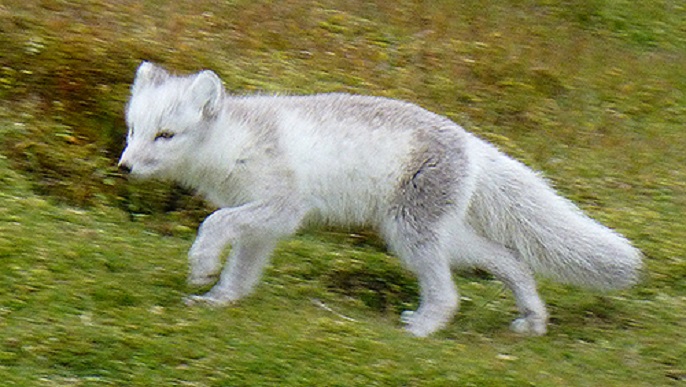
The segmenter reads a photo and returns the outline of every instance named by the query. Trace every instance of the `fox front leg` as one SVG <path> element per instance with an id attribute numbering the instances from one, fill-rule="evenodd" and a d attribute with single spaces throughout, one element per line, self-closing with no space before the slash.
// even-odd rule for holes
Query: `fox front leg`
<path id="1" fill-rule="evenodd" d="M 211 231 L 207 231 L 208 226 L 201 226 L 199 233 L 189 252 L 189 274 L 187 280 L 188 284 L 192 286 L 204 286 L 215 282 L 221 268 L 221 256 L 226 244 L 221 244 L 219 240 L 210 236 L 216 232 Z"/>
<path id="2" fill-rule="evenodd" d="M 186 300 L 189 304 L 200 302 L 215 304 L 227 304 L 249 294 L 256 284 L 279 238 L 292 234 L 300 223 L 302 211 L 291 202 L 289 206 L 283 205 L 284 201 L 254 203 L 234 208 L 220 209 L 208 217 L 202 224 L 189 254 L 190 270 L 188 280 L 191 285 L 211 283 L 221 267 L 221 253 L 228 244 L 232 244 L 232 250 L 218 281 L 211 291 L 202 296 L 194 296 Z"/>
<path id="3" fill-rule="evenodd" d="M 188 284 L 192 286 L 203 286 L 215 282 L 221 269 L 221 256 L 227 245 L 236 243 L 239 239 L 239 230 L 236 223 L 247 216 L 240 214 L 252 211 L 247 205 L 245 208 L 241 207 L 235 208 L 226 208 L 217 210 L 203 221 L 199 228 L 197 236 L 189 252 L 189 267 Z"/>
<path id="4" fill-rule="evenodd" d="M 201 296 L 192 296 L 186 299 L 187 304 L 203 303 L 219 306 L 229 304 L 251 293 L 258 282 L 276 244 L 277 239 L 269 240 L 242 240 L 234 245 L 218 282 L 209 292 Z"/>

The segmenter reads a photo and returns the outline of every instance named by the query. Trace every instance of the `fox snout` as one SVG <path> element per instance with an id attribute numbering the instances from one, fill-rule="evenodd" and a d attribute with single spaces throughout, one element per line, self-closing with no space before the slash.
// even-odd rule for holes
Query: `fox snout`
<path id="1" fill-rule="evenodd" d="M 120 161 L 118 164 L 118 168 L 119 172 L 126 175 L 130 174 L 132 170 L 130 166 L 127 164 Z"/>
<path id="2" fill-rule="evenodd" d="M 136 175 L 137 170 L 136 172 L 134 167 L 139 164 L 135 157 L 134 158 L 130 151 L 130 147 L 127 147 L 123 152 L 119 160 L 118 165 L 118 169 L 120 173 L 127 175 L 132 175 L 130 176 Z"/>
<path id="3" fill-rule="evenodd" d="M 130 174 L 132 170 L 132 167 L 126 157 L 126 150 L 128 149 L 125 149 L 121 156 L 119 161 L 118 164 L 118 169 L 121 173 L 126 174 Z"/>
<path id="4" fill-rule="evenodd" d="M 131 176 L 132 178 L 141 179 L 149 178 L 157 176 L 161 173 L 159 160 L 154 157 L 150 157 L 146 150 L 139 147 L 134 147 L 128 146 L 122 154 L 118 163 L 118 168 L 121 173 Z"/>

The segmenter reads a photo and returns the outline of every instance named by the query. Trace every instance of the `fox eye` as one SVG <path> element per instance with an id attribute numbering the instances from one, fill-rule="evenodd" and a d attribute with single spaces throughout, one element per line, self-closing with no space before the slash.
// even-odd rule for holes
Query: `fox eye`
<path id="1" fill-rule="evenodd" d="M 155 137 L 155 140 L 163 139 L 167 140 L 173 138 L 175 134 L 169 131 L 160 131 L 162 132 L 158 132 Z"/>

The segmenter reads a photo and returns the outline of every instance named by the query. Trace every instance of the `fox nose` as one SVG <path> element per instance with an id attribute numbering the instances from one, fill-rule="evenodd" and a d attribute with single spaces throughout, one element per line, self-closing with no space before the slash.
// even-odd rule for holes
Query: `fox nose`
<path id="1" fill-rule="evenodd" d="M 123 174 L 130 174 L 132 169 L 131 168 L 129 165 L 120 162 L 118 166 L 118 170 Z"/>

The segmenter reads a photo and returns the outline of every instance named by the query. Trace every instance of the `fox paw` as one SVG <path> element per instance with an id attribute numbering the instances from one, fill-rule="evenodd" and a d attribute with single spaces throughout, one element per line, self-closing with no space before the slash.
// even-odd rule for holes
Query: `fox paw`
<path id="1" fill-rule="evenodd" d="M 403 311 L 399 320 L 405 325 L 405 330 L 416 337 L 427 337 L 444 326 L 447 322 L 445 318 L 441 316 L 436 316 L 428 315 L 425 313 L 421 313 L 413 311 Z"/>
<path id="2" fill-rule="evenodd" d="M 202 305 L 200 306 L 218 307 L 225 306 L 233 302 L 227 299 L 217 298 L 210 295 L 192 295 L 183 298 L 183 303 L 188 307 L 195 306 Z"/>
<path id="3" fill-rule="evenodd" d="M 209 285 L 217 281 L 217 275 L 188 275 L 187 282 L 189 286 L 198 287 Z"/>
<path id="4" fill-rule="evenodd" d="M 534 336 L 541 336 L 547 333 L 546 322 L 540 319 L 532 318 L 526 318 L 522 317 L 514 320 L 510 326 L 511 330 L 519 334 Z"/>

